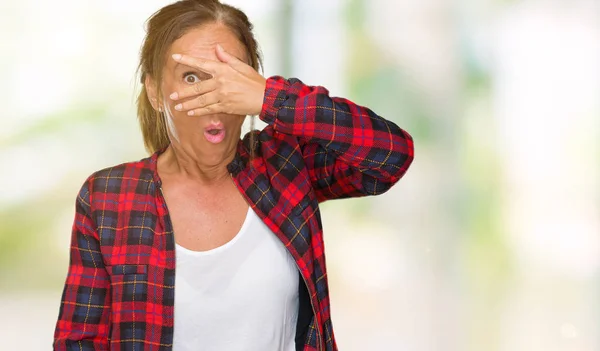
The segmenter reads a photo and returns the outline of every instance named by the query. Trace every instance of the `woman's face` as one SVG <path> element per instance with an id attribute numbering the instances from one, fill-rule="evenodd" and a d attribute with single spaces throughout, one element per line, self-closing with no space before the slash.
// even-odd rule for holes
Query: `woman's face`
<path id="1" fill-rule="evenodd" d="M 172 121 L 168 113 L 164 114 L 172 143 L 179 143 L 187 152 L 191 152 L 197 160 L 208 166 L 217 166 L 234 155 L 240 138 L 241 129 L 245 116 L 224 114 L 219 113 L 205 116 L 188 116 L 186 111 L 178 111 L 173 108 L 179 103 L 196 98 L 174 101 L 168 96 L 202 80 L 211 79 L 209 74 L 178 63 L 171 59 L 172 54 L 183 54 L 214 61 L 219 61 L 216 55 L 216 45 L 219 44 L 228 52 L 244 62 L 248 62 L 245 47 L 226 26 L 214 23 L 193 28 L 173 43 L 167 55 L 166 64 L 163 71 L 162 91 L 163 95 L 159 100 L 163 102 L 163 108 L 167 107 L 171 111 Z M 216 129 L 223 129 L 216 136 L 212 134 Z"/>

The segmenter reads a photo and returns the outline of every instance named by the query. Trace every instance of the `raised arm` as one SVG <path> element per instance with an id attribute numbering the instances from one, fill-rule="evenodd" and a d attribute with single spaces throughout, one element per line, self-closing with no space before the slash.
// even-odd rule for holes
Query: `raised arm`
<path id="1" fill-rule="evenodd" d="M 109 345 L 110 285 L 108 275 L 101 256 L 99 239 L 90 212 L 90 195 L 87 181 L 78 194 L 76 205 L 76 213 L 72 232 L 70 252 L 70 262 L 54 336 L 53 349 L 58 351 L 69 350 L 109 350 Z"/>
<path id="2" fill-rule="evenodd" d="M 198 117 L 222 113 L 232 115 L 252 115 L 257 114 L 277 132 L 295 136 L 301 141 L 305 161 L 308 167 L 313 186 L 320 201 L 337 198 L 380 194 L 386 191 L 403 176 L 413 159 L 413 139 L 395 124 L 379 116 L 369 109 L 355 104 L 343 98 L 331 98 L 326 88 L 307 86 L 297 79 L 285 79 L 277 76 L 266 79 L 248 65 L 217 46 L 216 51 L 219 62 L 178 54 L 172 55 L 175 61 L 208 74 L 213 77 L 169 95 L 171 99 L 177 102 L 173 109 Z"/>
<path id="3" fill-rule="evenodd" d="M 379 116 L 369 109 L 355 104 L 346 99 L 330 97 L 327 88 L 308 86 L 297 79 L 286 79 L 276 76 L 267 80 L 263 106 L 260 119 L 273 126 L 275 131 L 298 137 L 301 142 L 305 161 L 308 167 L 310 176 L 319 201 L 330 199 L 380 194 L 386 191 L 402 177 L 413 160 L 414 148 L 411 136 L 395 124 Z"/>

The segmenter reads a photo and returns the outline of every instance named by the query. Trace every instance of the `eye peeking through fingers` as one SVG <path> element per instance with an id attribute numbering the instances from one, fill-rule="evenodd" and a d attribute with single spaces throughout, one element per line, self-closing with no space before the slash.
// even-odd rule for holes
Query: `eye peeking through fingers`
<path id="1" fill-rule="evenodd" d="M 195 84 L 200 82 L 201 80 L 195 73 L 191 72 L 187 72 L 183 74 L 183 80 L 188 84 Z"/>

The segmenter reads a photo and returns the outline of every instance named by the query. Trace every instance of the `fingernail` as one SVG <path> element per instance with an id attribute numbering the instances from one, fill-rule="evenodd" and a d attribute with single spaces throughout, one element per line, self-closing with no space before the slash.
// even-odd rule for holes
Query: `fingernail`
<path id="1" fill-rule="evenodd" d="M 189 116 L 193 116 L 194 115 L 194 111 L 188 111 L 187 115 Z"/>
<path id="2" fill-rule="evenodd" d="M 181 54 L 173 54 L 172 57 L 174 60 L 180 60 L 182 56 Z"/>
<path id="3" fill-rule="evenodd" d="M 218 50 L 222 52 L 224 51 L 223 47 L 219 44 L 216 45 L 217 49 Z"/>
<path id="4" fill-rule="evenodd" d="M 178 104 L 174 107 L 177 111 L 181 111 L 182 109 L 182 104 Z"/>
<path id="5" fill-rule="evenodd" d="M 174 94 L 173 92 L 170 96 L 171 99 L 173 100 L 177 100 L 178 98 L 178 94 L 176 91 Z"/>

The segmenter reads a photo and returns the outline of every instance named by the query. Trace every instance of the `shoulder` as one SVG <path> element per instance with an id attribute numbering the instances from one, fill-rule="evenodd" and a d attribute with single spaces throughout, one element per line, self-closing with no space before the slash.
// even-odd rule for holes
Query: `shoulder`
<path id="1" fill-rule="evenodd" d="M 97 171 L 88 176 L 81 189 L 79 195 L 79 199 L 91 201 L 89 197 L 99 199 L 107 199 L 107 196 L 133 193 L 133 194 L 142 192 L 146 193 L 146 189 L 153 183 L 156 166 L 156 155 L 155 155 L 136 161 L 124 163 L 105 168 Z"/>
<path id="2" fill-rule="evenodd" d="M 94 185 L 103 184 L 107 182 L 124 181 L 138 181 L 142 180 L 151 181 L 153 178 L 154 171 L 156 168 L 156 158 L 154 155 L 137 161 L 124 163 L 99 170 L 93 173 L 89 178 Z"/>
<path id="3" fill-rule="evenodd" d="M 301 140 L 298 137 L 279 132 L 274 129 L 272 125 L 267 125 L 263 130 L 256 130 L 249 132 L 243 137 L 242 142 L 245 151 L 249 153 L 253 148 L 255 156 L 260 156 L 265 152 L 268 154 L 281 148 L 297 148 L 297 146 L 301 144 Z"/>

